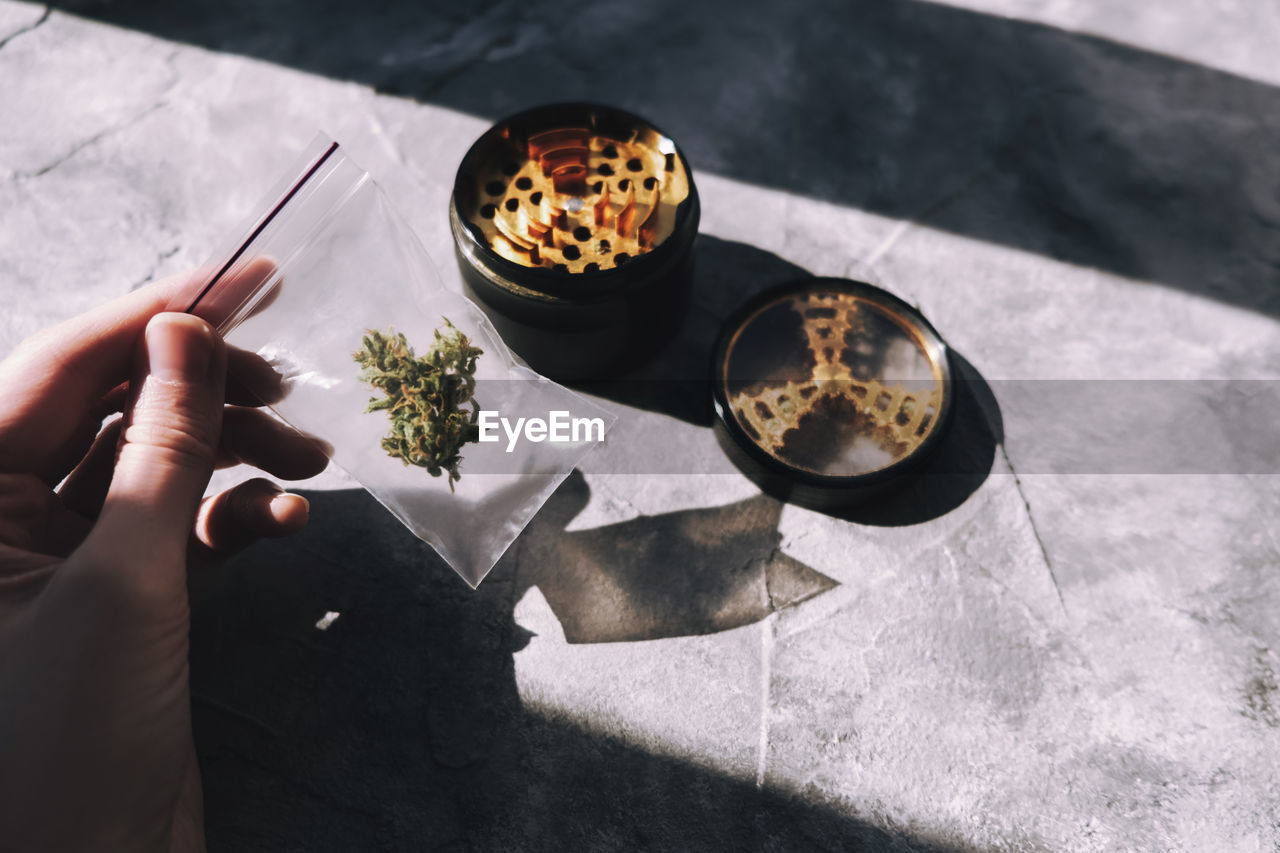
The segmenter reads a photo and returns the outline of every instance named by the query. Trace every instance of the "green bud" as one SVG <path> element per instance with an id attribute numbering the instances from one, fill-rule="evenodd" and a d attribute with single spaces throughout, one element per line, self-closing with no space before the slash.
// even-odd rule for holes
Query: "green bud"
<path id="1" fill-rule="evenodd" d="M 407 464 L 422 467 L 433 477 L 448 471 L 450 490 L 460 477 L 458 470 L 462 445 L 478 440 L 478 406 L 473 398 L 476 361 L 483 351 L 471 345 L 470 339 L 444 317 L 445 330 L 435 329 L 431 349 L 419 359 L 402 333 L 368 330 L 362 339 L 363 348 L 352 356 L 362 368 L 360 379 L 386 395 L 370 399 L 366 412 L 386 411 L 391 420 L 390 432 L 381 440 L 382 450 Z"/>

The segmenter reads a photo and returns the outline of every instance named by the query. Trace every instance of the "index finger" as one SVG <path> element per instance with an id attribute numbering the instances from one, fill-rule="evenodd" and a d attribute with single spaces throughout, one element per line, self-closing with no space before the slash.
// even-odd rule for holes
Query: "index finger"
<path id="1" fill-rule="evenodd" d="M 101 416 L 101 399 L 128 378 L 135 345 L 152 316 L 170 309 L 192 291 L 203 271 L 192 271 L 156 282 L 37 334 L 23 342 L 8 359 L 0 363 L 0 398 L 6 401 L 0 416 L 0 471 L 35 473 L 47 481 L 55 482 L 78 461 L 68 457 L 96 434 Z M 273 262 L 263 259 L 249 264 L 239 276 L 260 281 L 273 274 L 276 268 Z"/>

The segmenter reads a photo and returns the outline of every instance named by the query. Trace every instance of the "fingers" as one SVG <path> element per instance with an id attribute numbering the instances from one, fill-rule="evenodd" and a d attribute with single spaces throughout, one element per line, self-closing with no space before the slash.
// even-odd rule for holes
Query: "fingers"
<path id="1" fill-rule="evenodd" d="M 223 430 L 218 461 L 218 468 L 241 463 L 262 469 L 275 476 L 289 480 L 298 480 L 318 475 L 326 468 L 331 451 L 318 440 L 305 436 L 261 410 L 227 406 L 223 416 Z"/>
<path id="2" fill-rule="evenodd" d="M 26 341 L 0 367 L 0 392 L 7 401 L 4 413 L 0 415 L 0 469 L 52 476 L 59 463 L 66 463 L 58 454 L 84 427 L 103 395 L 127 378 L 130 361 L 137 339 L 150 317 L 162 310 L 185 282 L 176 278 L 159 282 L 40 333 Z"/>
<path id="3" fill-rule="evenodd" d="M 56 505 L 49 487 L 33 475 L 0 474 L 0 543 L 24 550 L 33 550 L 39 531 Z M 5 569 L 0 565 L 0 575 Z"/>
<path id="4" fill-rule="evenodd" d="M 66 479 L 58 493 L 65 509 L 92 520 L 98 516 L 112 479 L 123 421 L 117 420 L 104 427 L 78 466 Z"/>
<path id="5" fill-rule="evenodd" d="M 267 361 L 257 354 L 234 347 L 228 347 L 228 369 L 227 402 L 235 405 L 254 406 L 269 405 L 280 401 L 284 395 L 283 378 Z"/>
<path id="6" fill-rule="evenodd" d="M 308 520 L 309 504 L 304 497 L 283 492 L 278 486 L 265 479 L 253 479 L 207 499 L 201 505 L 195 528 L 197 538 L 209 548 L 221 554 L 228 554 L 241 549 L 262 538 L 273 538 L 297 532 L 305 526 Z"/>
<path id="7" fill-rule="evenodd" d="M 284 398 L 283 377 L 263 358 L 254 353 L 234 347 L 228 346 L 228 370 L 226 400 L 227 404 L 245 406 L 261 406 L 275 403 Z M 129 395 L 128 383 L 121 383 L 107 392 L 90 413 L 90 419 L 96 427 L 109 414 L 122 412 L 127 404 Z"/>
<path id="8" fill-rule="evenodd" d="M 260 410 L 228 407 L 224 411 L 215 468 L 223 468 L 238 464 L 245 464 L 261 469 L 274 476 L 288 480 L 299 480 L 318 475 L 326 468 L 331 451 L 319 440 L 306 437 Z M 111 482 L 122 421 L 116 421 L 104 428 L 81 463 L 63 484 L 59 492 L 64 507 L 86 518 L 97 518 Z"/>
<path id="9" fill-rule="evenodd" d="M 38 596 L 53 575 L 56 568 L 62 561 L 58 558 L 0 544 L 0 647 L 9 643 L 9 637 L 5 634 L 20 623 L 20 614 L 28 610 L 30 602 Z"/>
<path id="10" fill-rule="evenodd" d="M 180 310 L 197 315 L 217 328 L 238 315 L 251 300 L 257 299 L 248 316 L 258 313 L 270 305 L 278 296 L 282 282 L 278 279 L 267 284 L 279 267 L 265 255 L 245 261 L 234 261 L 224 273 L 206 270 L 211 274 L 195 286 L 187 289 L 169 310 Z"/>
<path id="11" fill-rule="evenodd" d="M 104 565 L 116 571 L 137 573 L 134 579 L 143 588 L 185 595 L 185 551 L 196 511 L 214 465 L 222 416 L 226 357 L 225 347 L 205 321 L 188 315 L 160 314 L 147 323 L 142 357 L 131 381 L 131 403 L 124 417 L 115 468 L 99 520 L 78 552 L 88 556 L 91 564 Z"/>
<path id="12" fill-rule="evenodd" d="M 92 417 L 104 396 L 127 378 L 135 344 L 150 318 L 180 302 L 200 284 L 199 273 L 193 272 L 159 281 L 45 331 L 25 341 L 0 367 L 0 397 L 7 401 L 0 415 L 0 470 L 36 474 L 52 485 L 71 469 L 97 429 Z M 249 263 L 236 277 L 242 290 L 274 273 L 276 265 L 265 258 Z"/>

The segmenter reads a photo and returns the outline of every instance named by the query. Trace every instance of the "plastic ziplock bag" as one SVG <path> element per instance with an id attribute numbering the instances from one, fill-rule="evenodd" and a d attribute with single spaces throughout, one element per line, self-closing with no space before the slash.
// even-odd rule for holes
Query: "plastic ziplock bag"
<path id="1" fill-rule="evenodd" d="M 417 536 L 431 545 L 468 584 L 476 587 L 556 487 L 613 424 L 614 416 L 594 403 L 535 373 L 513 357 L 483 313 L 463 296 L 444 288 L 426 251 L 370 177 L 334 142 L 318 137 L 225 254 L 216 255 L 188 294 L 171 308 L 204 317 L 231 346 L 259 355 L 274 369 L 273 388 L 255 387 L 249 376 L 236 377 L 293 427 L 330 445 L 332 461 L 350 474 Z M 429 455 L 460 431 L 471 431 L 453 466 Z M 401 334 L 417 361 L 386 361 L 386 355 L 357 357 L 385 346 L 394 349 Z M 456 357 L 460 333 L 481 353 L 474 357 L 474 383 Z M 387 366 L 383 385 L 370 384 L 369 357 L 374 375 Z M 410 362 L 418 365 L 417 373 L 401 382 L 396 379 Z M 432 365 L 433 351 L 446 353 L 440 364 Z"/>

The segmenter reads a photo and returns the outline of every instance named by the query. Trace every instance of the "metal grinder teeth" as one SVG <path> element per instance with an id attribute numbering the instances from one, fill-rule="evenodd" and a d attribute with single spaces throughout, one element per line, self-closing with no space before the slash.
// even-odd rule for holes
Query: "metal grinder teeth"
<path id="1" fill-rule="evenodd" d="M 544 267 L 570 273 L 589 273 L 616 267 L 659 246 L 674 231 L 677 207 L 689 196 L 689 176 L 671 141 L 649 128 L 635 128 L 627 139 L 610 138 L 585 127 L 559 127 L 539 131 L 519 140 L 507 128 L 503 135 L 505 143 L 476 168 L 472 208 L 462 213 L 479 230 L 492 250 L 508 260 L 528 267 Z"/>
<path id="2" fill-rule="evenodd" d="M 793 299 L 790 308 L 800 315 L 813 365 L 810 379 L 743 389 L 731 398 L 730 407 L 745 431 L 764 451 L 787 462 L 789 443 L 800 437 L 807 418 L 825 408 L 838 406 L 854 419 L 859 433 L 875 441 L 890 458 L 897 460 L 916 450 L 925 441 L 942 406 L 943 387 L 935 381 L 930 389 L 906 389 L 901 383 L 885 384 L 874 378 L 858 378 L 851 369 L 846 354 L 852 336 L 855 340 L 861 324 L 858 300 L 847 294 L 811 294 Z"/>

